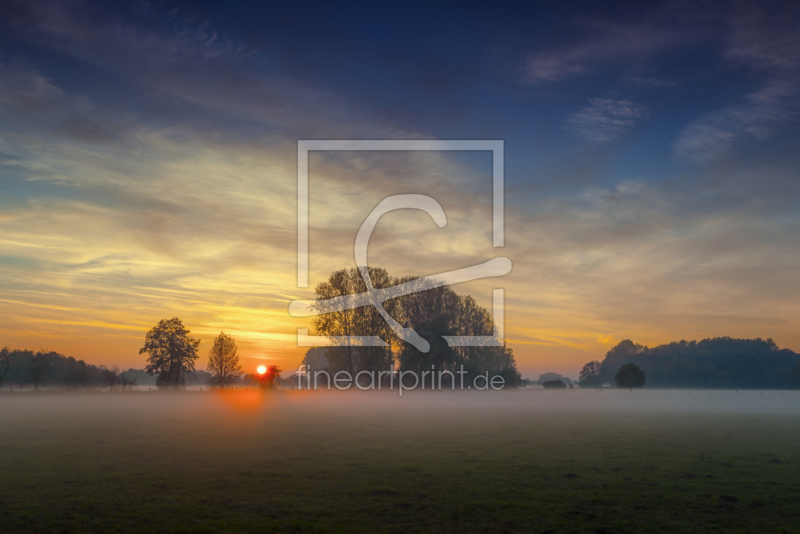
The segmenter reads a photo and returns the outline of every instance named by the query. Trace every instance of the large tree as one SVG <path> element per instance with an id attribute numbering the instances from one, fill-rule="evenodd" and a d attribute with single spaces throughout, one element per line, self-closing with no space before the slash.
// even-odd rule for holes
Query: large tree
<path id="1" fill-rule="evenodd" d="M 325 299 L 364 292 L 366 288 L 359 271 L 353 268 L 333 272 L 328 281 L 318 285 L 316 311 L 320 314 L 313 323 L 319 333 L 327 336 L 377 336 L 386 341 L 389 347 L 334 346 L 325 348 L 325 356 L 330 366 L 329 373 L 344 370 L 354 374 L 362 370 L 377 371 L 388 370 L 395 360 L 401 370 L 456 372 L 462 365 L 468 375 L 489 373 L 503 376 L 506 386 L 516 387 L 522 382 L 511 350 L 501 342 L 496 346 L 450 347 L 442 336 L 492 336 L 495 329 L 490 313 L 469 296 L 460 296 L 449 286 L 431 288 L 417 277 L 392 278 L 384 269 L 370 267 L 369 272 L 374 287 L 381 288 L 399 284 L 418 285 L 417 290 L 385 302 L 384 308 L 403 327 L 412 328 L 430 343 L 430 351 L 424 354 L 411 345 L 400 340 L 380 314 L 371 306 L 327 313 Z"/>
<path id="2" fill-rule="evenodd" d="M 149 354 L 145 370 L 151 375 L 157 372 L 156 386 L 162 389 L 178 389 L 185 384 L 185 374 L 190 371 L 195 371 L 194 364 L 198 357 L 197 349 L 201 340 L 190 338 L 190 331 L 185 328 L 179 318 L 161 320 L 157 325 L 147 332 L 144 346 L 140 349 L 139 354 L 145 353 Z"/>
<path id="3" fill-rule="evenodd" d="M 316 288 L 317 299 L 316 310 L 319 315 L 313 320 L 313 324 L 319 334 L 333 338 L 334 346 L 327 348 L 325 352 L 332 372 L 343 370 L 349 372 L 351 377 L 362 370 L 388 370 L 392 364 L 393 358 L 391 347 L 358 346 L 351 336 L 377 336 L 391 343 L 396 337 L 393 331 L 375 308 L 368 306 L 327 313 L 326 306 L 326 299 L 365 292 L 366 286 L 358 269 L 353 268 L 339 270 L 331 274 L 327 282 L 320 283 Z M 374 288 L 384 288 L 396 283 L 383 268 L 369 268 L 370 279 Z M 394 301 L 387 301 L 383 306 L 391 314 L 394 308 Z M 352 339 L 349 343 L 341 340 Z"/>
<path id="4" fill-rule="evenodd" d="M 238 350 L 234 338 L 221 332 L 215 339 L 212 347 L 209 352 L 209 362 L 207 366 L 207 371 L 212 375 L 208 383 L 221 388 L 234 384 L 243 373 L 243 369 L 239 363 Z"/>
<path id="5" fill-rule="evenodd" d="M 2 389 L 3 382 L 10 369 L 14 362 L 15 358 L 15 353 L 11 351 L 7 345 L 0 349 L 0 389 Z"/>

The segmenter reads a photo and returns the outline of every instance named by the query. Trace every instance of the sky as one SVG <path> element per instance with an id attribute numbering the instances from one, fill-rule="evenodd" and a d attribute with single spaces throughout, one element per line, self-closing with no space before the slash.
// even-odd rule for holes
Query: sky
<path id="1" fill-rule="evenodd" d="M 647 345 L 720 336 L 773 338 L 778 345 L 800 352 L 800 8 L 793 2 L 564 2 L 522 6 L 416 3 L 285 3 L 10 1 L 0 5 L 0 340 L 16 348 L 55 350 L 91 363 L 142 368 L 144 333 L 161 319 L 177 316 L 201 340 L 199 368 L 203 368 L 214 336 L 223 330 L 235 338 L 247 371 L 264 362 L 295 370 L 306 349 L 297 347 L 297 328 L 310 328 L 310 319 L 288 316 L 289 301 L 314 297 L 313 287 L 336 269 L 354 266 L 353 242 L 360 224 L 384 197 L 405 192 L 429 195 L 441 203 L 449 222 L 441 230 L 423 212 L 399 211 L 383 216 L 370 243 L 370 262 L 395 276 L 436 274 L 506 255 L 514 264 L 510 275 L 454 287 L 489 307 L 493 287 L 505 288 L 505 335 L 524 377 L 554 371 L 570 376 L 625 338 Z M 487 152 L 313 152 L 309 160 L 310 288 L 297 288 L 297 141 L 307 139 L 491 139 L 505 142 L 505 247 L 491 247 L 491 154 Z"/>

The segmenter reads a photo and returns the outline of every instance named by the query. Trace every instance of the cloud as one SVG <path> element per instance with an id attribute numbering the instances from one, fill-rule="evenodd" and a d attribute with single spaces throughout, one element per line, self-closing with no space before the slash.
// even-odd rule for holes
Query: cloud
<path id="1" fill-rule="evenodd" d="M 598 143 L 609 142 L 615 140 L 630 130 L 639 122 L 647 118 L 649 114 L 646 108 L 627 100 L 618 100 L 595 98 L 589 100 L 590 105 L 573 114 L 567 121 L 571 129 L 584 139 Z"/>
<path id="2" fill-rule="evenodd" d="M 761 87 L 743 97 L 741 102 L 703 115 L 687 126 L 674 143 L 674 152 L 677 158 L 698 162 L 714 161 L 728 155 L 740 141 L 749 138 L 767 138 L 779 132 L 786 126 L 795 123 L 800 115 L 800 40 L 797 36 L 797 26 L 800 21 L 797 8 L 788 8 L 788 12 L 775 14 L 751 7 L 736 12 L 730 17 L 728 33 L 723 43 L 722 53 L 729 66 L 747 69 L 763 80 Z"/>
<path id="3" fill-rule="evenodd" d="M 716 160 L 730 153 L 737 141 L 747 137 L 766 138 L 775 134 L 782 125 L 794 121 L 800 112 L 800 103 L 798 99 L 800 86 L 795 80 L 774 79 L 761 89 L 746 96 L 742 103 L 706 114 L 687 126 L 673 144 L 676 157 L 696 162 L 703 162 Z"/>
<path id="4" fill-rule="evenodd" d="M 653 17 L 656 21 L 642 20 L 631 23 L 621 23 L 609 20 L 596 20 L 581 24 L 582 33 L 594 34 L 593 38 L 585 41 L 549 50 L 532 51 L 528 56 L 525 64 L 526 73 L 525 82 L 532 84 L 556 82 L 573 76 L 595 74 L 607 67 L 630 62 L 637 59 L 645 59 L 662 52 L 681 48 L 708 40 L 710 32 L 703 27 L 678 26 L 663 22 L 661 17 Z"/>

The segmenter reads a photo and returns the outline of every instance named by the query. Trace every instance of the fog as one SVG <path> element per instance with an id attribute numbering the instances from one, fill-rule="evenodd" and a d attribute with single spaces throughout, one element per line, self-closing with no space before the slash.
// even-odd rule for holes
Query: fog
<path id="1" fill-rule="evenodd" d="M 222 392 L 205 390 L 170 393 L 155 391 L 137 391 L 121 393 L 95 392 L 3 392 L 0 396 L 0 422 L 25 419 L 33 424 L 40 415 L 43 424 L 47 418 L 91 421 L 94 417 L 125 419 L 179 417 L 185 421 L 195 420 L 254 418 L 275 422 L 284 421 L 290 427 L 292 418 L 301 417 L 338 419 L 359 416 L 474 416 L 476 420 L 502 413 L 521 415 L 563 414 L 567 419 L 570 414 L 642 414 L 771 415 L 800 416 L 800 391 L 664 390 L 548 390 L 523 388 L 518 390 L 472 392 L 462 391 L 406 391 L 400 398 L 396 391 L 267 391 L 238 389 Z"/>

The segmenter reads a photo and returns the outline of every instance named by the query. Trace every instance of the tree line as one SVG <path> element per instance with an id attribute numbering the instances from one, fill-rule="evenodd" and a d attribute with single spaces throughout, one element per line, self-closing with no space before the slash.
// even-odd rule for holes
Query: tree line
<path id="1" fill-rule="evenodd" d="M 83 389 L 103 387 L 121 390 L 132 389 L 136 384 L 136 379 L 127 372 L 121 372 L 117 367 L 109 369 L 103 366 L 96 366 L 53 351 L 12 350 L 7 345 L 0 350 L 0 389 L 4 386 L 32 386 L 36 391 L 43 387 L 62 387 L 68 389 Z"/>
<path id="2" fill-rule="evenodd" d="M 41 387 L 74 389 L 107 388 L 113 390 L 132 390 L 145 376 L 155 376 L 155 386 L 161 389 L 179 389 L 187 386 L 187 378 L 194 382 L 222 388 L 239 383 L 272 388 L 280 379 L 281 370 L 276 366 L 269 366 L 263 376 L 253 374 L 245 376 L 239 362 L 238 351 L 234 338 L 222 332 L 216 337 L 209 353 L 209 362 L 205 371 L 196 371 L 194 363 L 199 358 L 198 349 L 200 341 L 192 337 L 178 317 L 170 319 L 164 319 L 146 333 L 145 344 L 139 352 L 148 354 L 147 365 L 144 370 L 129 369 L 123 372 L 116 367 L 109 369 L 103 366 L 95 366 L 52 351 L 11 350 L 7 345 L 0 350 L 0 389 L 5 385 L 31 386 L 38 391 Z"/>
<path id="3" fill-rule="evenodd" d="M 650 348 L 625 339 L 607 352 L 603 361 L 588 362 L 582 369 L 579 382 L 582 387 L 599 387 L 603 384 L 611 381 L 624 365 L 633 364 L 646 375 L 648 387 L 667 388 L 773 389 L 800 388 L 800 355 L 788 349 L 780 349 L 772 339 L 737 339 L 729 337 L 720 337 L 693 341 L 679 341 Z"/>

